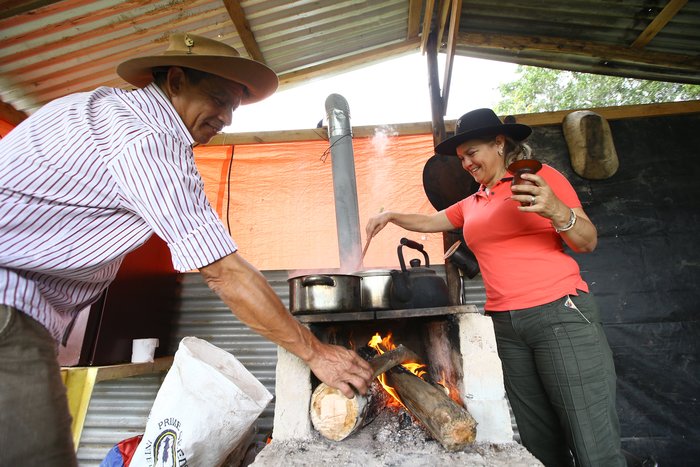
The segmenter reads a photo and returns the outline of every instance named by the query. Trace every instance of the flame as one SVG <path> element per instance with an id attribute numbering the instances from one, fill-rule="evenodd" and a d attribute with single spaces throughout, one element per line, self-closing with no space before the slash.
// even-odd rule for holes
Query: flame
<path id="1" fill-rule="evenodd" d="M 368 345 L 376 350 L 379 354 L 383 354 L 386 351 L 392 350 L 396 347 L 393 341 L 391 332 L 389 332 L 386 337 L 382 338 L 378 332 L 369 340 Z M 426 373 L 424 364 L 410 362 L 402 364 L 402 366 L 420 378 Z M 378 378 L 383 387 L 392 397 L 395 402 L 405 407 L 400 398 L 393 387 L 387 384 L 384 374 L 381 374 Z"/>
<path id="2" fill-rule="evenodd" d="M 441 386 L 449 397 L 460 406 L 464 405 L 461 399 L 458 388 L 454 384 L 447 380 L 444 370 L 441 373 L 441 380 L 436 383 Z"/>

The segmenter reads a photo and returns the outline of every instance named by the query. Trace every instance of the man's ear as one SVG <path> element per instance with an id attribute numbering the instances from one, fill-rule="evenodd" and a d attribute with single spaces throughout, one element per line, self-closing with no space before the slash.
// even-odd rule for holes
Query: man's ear
<path id="1" fill-rule="evenodd" d="M 179 94 L 185 84 L 186 76 L 182 67 L 172 66 L 168 69 L 166 83 L 170 91 L 171 95 L 175 95 Z"/>

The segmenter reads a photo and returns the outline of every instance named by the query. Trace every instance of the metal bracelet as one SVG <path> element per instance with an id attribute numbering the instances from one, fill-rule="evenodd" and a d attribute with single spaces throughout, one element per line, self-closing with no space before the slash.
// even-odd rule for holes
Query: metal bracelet
<path id="1" fill-rule="evenodd" d="M 573 209 L 570 209 L 570 218 L 568 223 L 564 226 L 560 228 L 553 225 L 553 228 L 554 226 L 556 232 L 559 233 L 567 231 L 572 229 L 576 223 L 577 217 Z"/>

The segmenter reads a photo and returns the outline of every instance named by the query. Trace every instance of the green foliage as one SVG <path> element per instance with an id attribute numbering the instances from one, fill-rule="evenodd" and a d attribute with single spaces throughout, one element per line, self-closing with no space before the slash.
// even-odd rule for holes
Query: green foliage
<path id="1" fill-rule="evenodd" d="M 501 84 L 499 88 L 502 98 L 493 110 L 499 114 L 531 113 L 562 110 L 637 104 L 643 104 L 700 99 L 700 85 L 695 85 L 634 79 L 525 66 L 518 66 L 517 71 L 519 77 L 513 81 Z"/>

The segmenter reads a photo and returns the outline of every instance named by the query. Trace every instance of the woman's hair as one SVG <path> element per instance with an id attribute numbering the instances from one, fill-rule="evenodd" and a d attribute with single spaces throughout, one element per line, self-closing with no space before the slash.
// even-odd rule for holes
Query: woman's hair
<path id="1" fill-rule="evenodd" d="M 517 141 L 507 136 L 505 136 L 504 150 L 503 151 L 504 163 L 506 167 L 517 160 L 530 159 L 533 157 L 533 150 L 528 144 L 522 141 Z"/>

